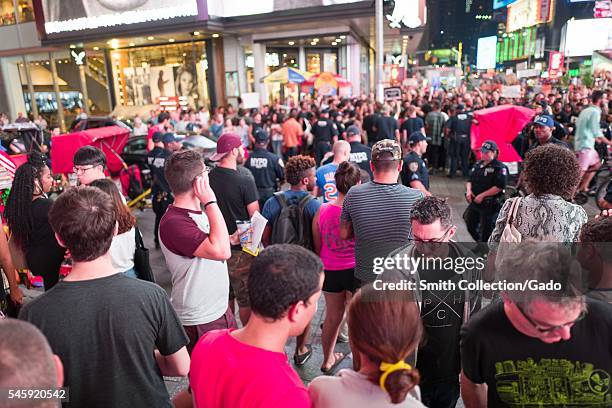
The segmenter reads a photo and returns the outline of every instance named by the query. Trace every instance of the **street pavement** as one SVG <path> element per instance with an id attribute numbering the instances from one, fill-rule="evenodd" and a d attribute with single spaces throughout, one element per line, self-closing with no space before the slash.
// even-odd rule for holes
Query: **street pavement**
<path id="1" fill-rule="evenodd" d="M 457 227 L 455 240 L 459 242 L 473 242 L 461 217 L 467 206 L 464 196 L 464 180 L 460 178 L 451 179 L 440 176 L 432 176 L 431 181 L 431 190 L 434 195 L 447 198 L 453 212 L 453 221 Z M 157 283 L 169 293 L 171 288 L 171 278 L 161 251 L 154 248 L 153 238 L 154 214 L 150 208 L 142 210 L 135 210 L 134 214 L 137 218 L 139 227 L 144 237 L 145 246 L 150 249 L 150 261 Z M 294 367 L 306 385 L 316 377 L 322 375 L 320 368 L 323 358 L 321 343 L 321 328 L 325 311 L 325 303 L 322 296 L 318 303 L 318 309 L 311 324 L 313 354 L 309 361 L 301 368 Z M 172 398 L 178 392 L 187 388 L 188 382 L 186 378 L 166 378 L 166 385 Z M 338 343 L 335 351 L 344 353 L 346 357 L 334 372 L 344 368 L 352 367 L 352 360 L 348 343 Z M 295 339 L 290 339 L 285 349 L 289 361 L 293 364 L 293 356 L 295 349 Z M 584 206 L 590 218 L 599 212 L 592 199 Z M 39 295 L 43 292 L 39 290 L 25 290 L 26 301 Z M 456 407 L 462 408 L 463 404 L 460 400 Z"/>

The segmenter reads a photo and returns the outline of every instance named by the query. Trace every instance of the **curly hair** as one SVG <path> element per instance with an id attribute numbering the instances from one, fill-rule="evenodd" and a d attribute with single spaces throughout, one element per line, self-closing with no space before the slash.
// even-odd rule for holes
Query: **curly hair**
<path id="1" fill-rule="evenodd" d="M 305 176 L 305 172 L 310 169 L 316 167 L 316 164 L 314 159 L 308 156 L 300 155 L 292 156 L 287 162 L 285 168 L 285 173 L 287 182 L 294 186 L 298 185 Z"/>
<path id="2" fill-rule="evenodd" d="M 425 197 L 415 202 L 411 212 L 411 216 L 410 217 L 411 221 L 416 221 L 422 225 L 430 225 L 439 219 L 442 227 L 447 228 L 452 224 L 452 210 L 446 199 L 430 196 L 429 197 Z"/>
<path id="3" fill-rule="evenodd" d="M 13 183 L 7 201 L 4 213 L 12 238 L 19 248 L 24 249 L 28 246 L 33 227 L 32 200 L 35 193 L 35 181 L 37 180 L 42 187 L 41 176 L 46 165 L 44 156 L 38 152 L 33 151 L 28 156 L 27 162 L 18 167 L 15 173 Z"/>
<path id="4" fill-rule="evenodd" d="M 564 147 L 550 144 L 542 145 L 528 152 L 526 156 L 524 171 L 525 181 L 527 185 L 529 192 L 537 196 L 547 194 L 551 194 L 560 196 L 567 200 L 571 200 L 580 181 L 580 170 L 578 162 L 573 153 L 568 149 Z"/>

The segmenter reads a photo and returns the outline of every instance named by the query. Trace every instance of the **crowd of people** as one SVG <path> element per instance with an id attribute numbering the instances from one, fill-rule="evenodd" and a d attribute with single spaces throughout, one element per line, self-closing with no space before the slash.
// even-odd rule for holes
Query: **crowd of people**
<path id="1" fill-rule="evenodd" d="M 142 280 L 134 258 L 140 232 L 123 196 L 105 173 L 105 154 L 90 145 L 77 150 L 73 162 L 79 185 L 65 190 L 54 202 L 46 197 L 53 184 L 44 156 L 34 151 L 17 170 L 4 215 L 11 237 L 0 234 L 0 261 L 9 281 L 9 297 L 15 305 L 24 301 L 14 273 L 18 261 L 13 254 L 23 253 L 20 265 L 43 277 L 45 293 L 19 307 L 18 319 L 0 319 L 0 388 L 69 387 L 70 406 L 318 407 L 454 407 L 461 396 L 465 407 L 574 406 L 611 406 L 612 359 L 612 211 L 589 220 L 585 210 L 572 201 L 577 192 L 589 190 L 592 171 L 602 163 L 596 150 L 610 143 L 608 92 L 578 88 L 566 93 L 555 89 L 548 95 L 526 91 L 523 100 L 507 100 L 498 93 L 460 88 L 450 91 L 405 90 L 403 101 L 380 104 L 367 97 L 306 100 L 298 107 L 266 106 L 254 112 L 225 106 L 212 112 L 152 113 L 151 121 L 135 118 L 135 131 L 148 138 L 155 245 L 161 250 L 171 282 L 170 296 L 158 285 Z M 474 110 L 516 102 L 534 108 L 534 117 L 514 143 L 523 160 L 520 182 L 528 194 L 503 201 L 509 175 L 493 135 L 479 147 L 479 159 L 473 161 L 470 138 Z M 460 218 L 436 187 L 444 174 L 455 179 L 459 170 L 465 182 L 466 210 L 462 217 L 477 247 L 455 241 Z M 311 360 L 313 319 L 320 304 L 325 304 L 321 335 L 321 374 L 306 387 L 297 372 Z M 199 151 L 183 148 L 177 133 L 197 133 L 217 141 L 215 154 L 205 159 Z M 246 245 L 254 230 L 247 225 L 259 213 L 267 220 L 260 247 L 254 251 Z M 189 377 L 189 388 L 170 400 L 163 377 Z M 353 368 L 337 369 L 347 356 L 336 351 L 336 342 L 349 340 Z M 521 290 L 512 289 L 528 281 L 554 284 L 554 288 L 538 285 Z M 59 267 L 69 258 L 72 272 L 60 280 Z M 510 284 L 492 292 L 481 288 L 485 282 Z M 286 351 L 289 338 L 296 338 L 291 365 Z M 426 264 L 435 259 L 451 260 L 452 268 Z M 412 269 L 397 261 L 420 260 Z"/>

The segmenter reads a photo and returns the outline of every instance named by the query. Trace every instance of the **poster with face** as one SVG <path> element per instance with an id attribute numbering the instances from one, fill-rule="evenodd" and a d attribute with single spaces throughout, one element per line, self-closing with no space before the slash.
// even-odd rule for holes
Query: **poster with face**
<path id="1" fill-rule="evenodd" d="M 174 82 L 173 68 L 169 66 L 150 67 L 149 82 L 152 103 L 157 103 L 158 97 L 171 97 L 176 96 Z"/>
<path id="2" fill-rule="evenodd" d="M 134 104 L 137 106 L 141 106 L 146 105 L 152 103 L 151 99 L 150 76 L 149 67 L 136 67 L 135 70 L 134 81 L 133 79 L 134 87 Z"/>
<path id="3" fill-rule="evenodd" d="M 174 72 L 175 84 L 174 82 L 176 96 L 180 98 L 183 97 L 187 99 L 191 107 L 195 107 L 198 97 L 197 76 L 195 75 L 195 71 L 191 66 L 183 65 L 184 66 L 174 67 Z"/>
<path id="4" fill-rule="evenodd" d="M 128 67 L 123 69 L 124 80 L 126 92 L 126 96 L 125 100 L 127 105 L 133 105 L 135 97 L 134 84 L 134 79 L 135 71 L 133 67 Z"/>

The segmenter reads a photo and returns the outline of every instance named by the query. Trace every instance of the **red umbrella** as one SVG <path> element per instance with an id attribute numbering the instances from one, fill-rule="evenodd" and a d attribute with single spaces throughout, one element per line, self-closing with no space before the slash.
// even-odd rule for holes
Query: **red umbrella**
<path id="1" fill-rule="evenodd" d="M 478 152 L 484 141 L 489 140 L 496 142 L 499 148 L 499 155 L 498 159 L 503 162 L 520 162 L 522 159 L 511 144 L 525 125 L 533 119 L 535 111 L 525 107 L 513 105 L 504 105 L 480 110 L 474 112 L 474 117 L 479 123 L 472 126 L 471 149 Z"/>
<path id="2" fill-rule="evenodd" d="M 79 148 L 86 145 L 91 145 L 99 148 L 106 154 L 107 166 L 110 172 L 114 173 L 118 172 L 126 166 L 120 155 L 128 140 L 130 132 L 129 130 L 118 126 L 109 126 L 56 136 L 52 137 L 52 161 L 53 173 L 73 173 L 73 159 L 74 155 Z"/>

